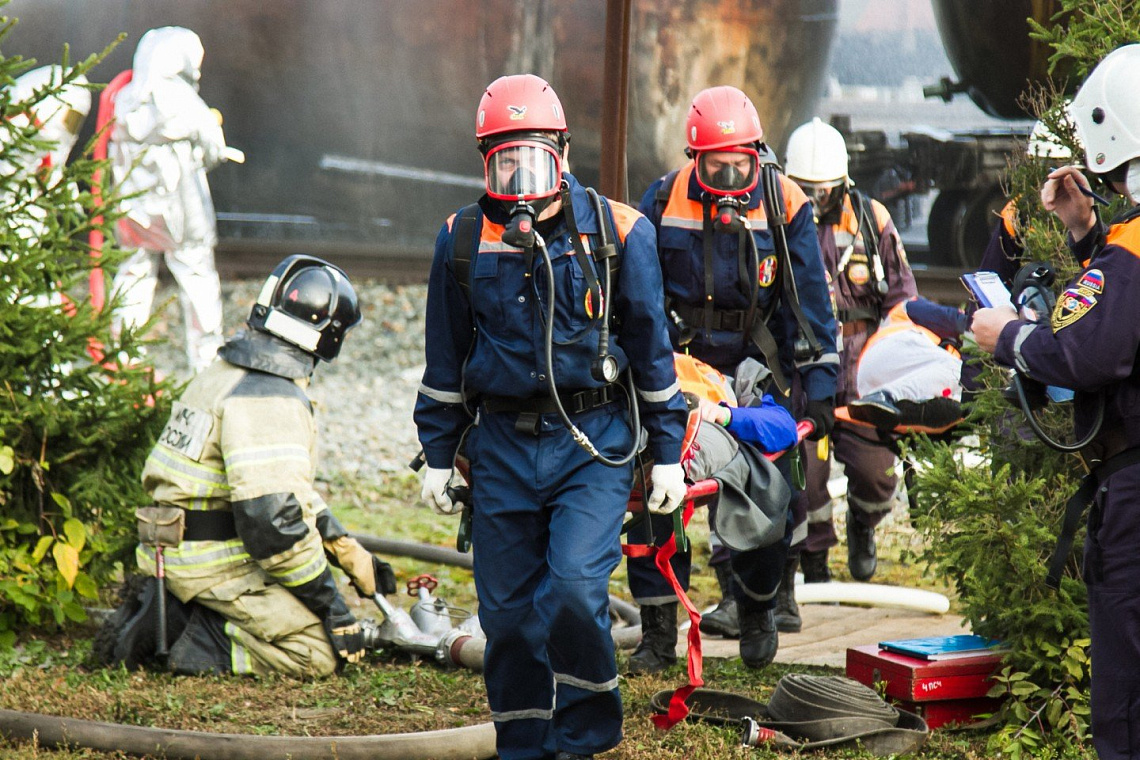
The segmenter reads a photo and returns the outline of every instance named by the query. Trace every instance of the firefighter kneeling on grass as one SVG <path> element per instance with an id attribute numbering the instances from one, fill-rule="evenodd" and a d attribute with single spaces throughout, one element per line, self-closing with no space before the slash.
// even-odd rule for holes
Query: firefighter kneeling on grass
<path id="1" fill-rule="evenodd" d="M 343 661 L 358 662 L 363 652 L 362 632 L 335 583 L 329 563 L 342 567 L 362 595 L 395 592 L 395 577 L 389 565 L 375 558 L 346 533 L 313 486 L 317 452 L 316 422 L 305 389 L 318 361 L 335 360 L 347 332 L 361 320 L 356 294 L 343 271 L 317 258 L 293 255 L 280 263 L 266 282 L 248 320 L 249 329 L 225 343 L 214 362 L 186 387 L 146 464 L 142 482 L 157 506 L 139 509 L 140 536 L 152 536 L 139 545 L 136 560 L 145 575 L 156 576 L 156 542 L 164 547 L 166 591 L 151 577 L 136 594 L 131 592 L 100 633 L 96 651 L 107 664 L 161 668 L 161 658 L 156 656 L 160 599 L 165 599 L 169 670 L 179 673 L 283 673 L 300 677 L 331 675 Z"/>

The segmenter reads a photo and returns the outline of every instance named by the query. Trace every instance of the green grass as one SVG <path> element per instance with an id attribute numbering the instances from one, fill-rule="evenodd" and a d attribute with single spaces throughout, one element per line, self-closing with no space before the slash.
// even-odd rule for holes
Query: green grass
<path id="1" fill-rule="evenodd" d="M 168 728 L 274 735 L 346 735 L 438 729 L 482 722 L 489 719 L 481 676 L 462 670 L 450 670 L 397 653 L 374 653 L 362 667 L 349 667 L 340 678 L 302 682 L 281 677 L 256 679 L 229 677 L 180 678 L 169 675 L 83 667 L 93 631 L 89 625 L 67 633 L 27 634 L 16 651 L 0 654 L 0 708 Z M 457 518 L 437 515 L 418 503 L 419 483 L 415 476 L 384 475 L 373 481 L 345 480 L 320 484 L 339 519 L 353 532 L 454 547 Z M 741 748 L 736 730 L 687 722 L 663 734 L 649 722 L 649 699 L 656 691 L 675 688 L 686 681 L 683 662 L 662 674 L 620 680 L 626 709 L 625 741 L 605 758 L 703 759 L 789 757 L 771 750 Z M 739 660 L 708 659 L 705 670 L 706 686 L 766 701 L 779 678 L 789 671 L 836 675 L 836 670 L 776 664 L 758 673 L 744 668 Z M 476 601 L 470 570 L 436 566 L 418 560 L 391 557 L 400 582 L 427 571 L 441 581 L 436 593 L 455 605 L 474 610 Z M 920 569 L 897 561 L 898 552 L 912 539 L 901 526 L 881 542 L 885 581 L 929 588 L 939 585 L 922 577 Z M 938 731 L 917 758 L 987 758 L 985 736 Z M 708 570 L 707 526 L 700 514 L 690 530 L 696 552 L 692 596 L 699 607 L 715 602 L 719 596 L 715 579 Z M 0 758 L 25 759 L 113 758 L 122 756 L 77 749 L 50 751 L 35 745 L 0 738 Z M 832 570 L 837 580 L 847 580 L 843 546 L 832 552 Z M 623 563 L 611 582 L 611 592 L 629 599 Z M 870 754 L 856 749 L 829 751 L 826 757 L 865 758 Z M 355 605 L 360 615 L 379 616 L 370 601 Z M 619 652 L 619 670 L 624 666 L 629 653 Z M 413 601 L 401 595 L 398 603 L 407 608 Z M 357 599 L 345 582 L 346 598 Z"/>

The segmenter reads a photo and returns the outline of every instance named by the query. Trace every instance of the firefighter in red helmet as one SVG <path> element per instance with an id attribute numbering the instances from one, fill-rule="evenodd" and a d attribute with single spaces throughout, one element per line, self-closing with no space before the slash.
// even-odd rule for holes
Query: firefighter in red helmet
<path id="1" fill-rule="evenodd" d="M 620 742 L 622 713 L 608 612 L 608 581 L 620 558 L 620 529 L 633 483 L 632 462 L 639 442 L 631 402 L 636 398 L 654 462 L 647 506 L 655 512 L 676 509 L 686 493 L 679 453 L 687 419 L 667 336 L 660 275 L 651 224 L 630 207 L 597 196 L 564 170 L 570 133 L 558 98 L 551 86 L 534 75 L 515 75 L 491 82 L 479 105 L 475 131 L 486 168 L 486 194 L 448 219 L 438 237 L 428 292 L 425 371 L 414 414 L 428 466 L 422 499 L 441 513 L 456 512 L 448 487 L 461 445 L 470 463 L 473 508 L 472 535 L 480 621 L 487 636 L 485 679 L 501 757 L 508 760 L 593 757 Z"/>
<path id="2" fill-rule="evenodd" d="M 692 101 L 686 125 L 687 163 L 649 186 L 639 208 L 656 227 L 671 342 L 677 351 L 687 352 L 730 376 L 745 359 L 757 359 L 771 372 L 767 389 L 789 409 L 793 381 L 801 389 L 807 405 L 802 414 L 815 422 L 815 438 L 826 436 L 832 424 L 838 365 L 834 321 L 810 203 L 800 188 L 775 170 L 756 109 L 748 97 L 734 86 L 717 86 L 699 92 Z M 740 656 L 748 667 L 761 668 L 773 661 L 779 643 L 773 612 L 794 522 L 789 515 L 787 534 L 776 544 L 736 553 L 715 545 L 713 562 L 725 599 L 700 625 L 703 632 L 740 637 Z M 650 561 L 629 560 L 630 586 L 642 609 L 643 640 L 631 660 L 632 672 L 656 672 L 673 661 L 677 635 L 676 600 Z M 690 555 L 678 554 L 673 563 L 679 578 L 687 586 Z M 654 528 L 654 536 L 668 535 L 671 525 L 662 520 Z M 778 461 L 790 482 L 788 456 Z"/>

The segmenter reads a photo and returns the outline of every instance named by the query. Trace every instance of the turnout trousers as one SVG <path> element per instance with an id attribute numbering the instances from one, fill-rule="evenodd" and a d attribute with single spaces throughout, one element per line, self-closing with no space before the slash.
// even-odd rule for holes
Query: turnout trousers
<path id="1" fill-rule="evenodd" d="M 1088 590 L 1092 661 L 1091 716 L 1093 743 L 1100 760 L 1122 760 L 1140 757 L 1140 596 L 1135 592 L 1140 581 L 1140 555 L 1135 548 L 1140 526 L 1140 466 L 1132 466 L 1112 474 L 1099 488 L 1090 514 L 1085 546 L 1083 573 Z"/>
<path id="2" fill-rule="evenodd" d="M 894 469 L 898 459 L 889 445 L 871 439 L 877 434 L 872 429 L 865 433 L 839 422 L 831 433 L 831 448 L 835 461 L 843 465 L 847 478 L 848 519 L 854 519 L 867 526 L 873 528 L 887 516 L 895 504 L 898 479 Z M 818 459 L 815 442 L 805 442 L 804 453 L 808 531 L 804 549 L 815 552 L 826 550 L 838 543 L 833 521 L 831 499 L 827 486 L 831 470 L 831 462 Z"/>
<path id="3" fill-rule="evenodd" d="M 611 749 L 621 741 L 622 710 L 609 614 L 608 582 L 621 557 L 620 530 L 632 484 L 632 464 L 614 469 L 592 460 L 553 414 L 540 415 L 536 433 L 516 430 L 517 413 L 488 413 L 484 407 L 468 441 L 474 509 L 472 528 L 475 582 L 479 599 L 479 619 L 487 638 L 484 678 L 497 736 L 497 750 L 502 760 L 550 760 L 559 750 L 588 755 Z M 602 453 L 614 459 L 628 451 L 633 438 L 621 406 L 613 404 L 571 417 Z"/>

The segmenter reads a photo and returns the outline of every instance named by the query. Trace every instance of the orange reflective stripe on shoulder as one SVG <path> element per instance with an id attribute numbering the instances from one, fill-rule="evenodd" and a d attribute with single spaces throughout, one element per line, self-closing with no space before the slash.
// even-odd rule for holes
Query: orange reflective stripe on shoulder
<path id="1" fill-rule="evenodd" d="M 925 335 L 935 345 L 941 345 L 940 337 L 926 328 L 915 323 L 910 319 L 906 309 L 907 300 L 895 305 L 889 312 L 882 325 L 869 337 L 864 346 L 863 352 L 867 351 L 876 343 L 892 335 L 907 331 L 918 331 Z M 958 357 L 958 351 L 948 346 L 946 350 Z"/>
<path id="2" fill-rule="evenodd" d="M 1107 235 L 1107 244 L 1121 247 L 1140 258 L 1140 216 L 1125 223 L 1111 226 Z"/>
<path id="3" fill-rule="evenodd" d="M 1005 232 L 1009 237 L 1016 237 L 1016 228 L 1017 216 L 1016 199 L 1011 199 L 1004 206 L 1000 214 Z"/>
<path id="4" fill-rule="evenodd" d="M 624 243 L 627 236 L 637 221 L 644 216 L 640 212 L 626 204 L 607 199 L 612 212 L 614 224 L 620 241 Z M 599 224 L 604 224 L 604 220 L 599 220 Z"/>
<path id="5" fill-rule="evenodd" d="M 727 381 L 724 375 L 709 365 L 687 354 L 675 353 L 674 358 L 675 370 L 682 392 L 692 393 L 701 398 L 717 403 L 723 402 L 731 403 L 735 400 L 729 396 Z"/>
<path id="6" fill-rule="evenodd" d="M 678 170 L 673 183 L 667 203 L 662 212 L 661 222 L 663 226 L 677 227 L 685 229 L 702 230 L 703 209 L 700 203 L 688 198 L 688 188 L 691 175 L 695 167 L 695 163 L 691 160 Z"/>
<path id="7" fill-rule="evenodd" d="M 449 232 L 453 232 L 453 227 L 454 221 L 458 214 L 454 213 L 447 218 L 446 223 Z"/>
<path id="8" fill-rule="evenodd" d="M 886 226 L 891 220 L 889 212 L 883 204 L 872 198 L 871 201 L 871 206 L 874 214 L 878 232 L 881 235 Z"/>
<path id="9" fill-rule="evenodd" d="M 809 203 L 807 196 L 797 184 L 782 173 L 778 175 L 780 181 L 783 194 L 786 214 L 789 223 L 805 204 Z"/>

